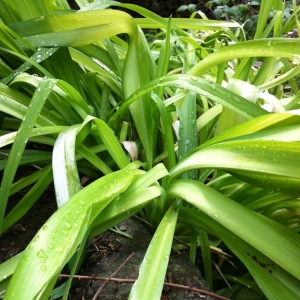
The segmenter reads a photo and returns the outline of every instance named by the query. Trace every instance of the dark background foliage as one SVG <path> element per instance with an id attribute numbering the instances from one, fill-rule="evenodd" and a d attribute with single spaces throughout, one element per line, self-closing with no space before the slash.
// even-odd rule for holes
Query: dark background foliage
<path id="1" fill-rule="evenodd" d="M 206 17 L 210 19 L 233 20 L 243 25 L 244 30 L 248 39 L 252 39 L 255 33 L 255 29 L 257 25 L 258 16 L 261 0 L 212 0 L 208 1 L 194 0 L 172 0 L 164 1 L 146 0 L 142 1 L 136 0 L 119 0 L 118 2 L 129 4 L 133 4 L 141 6 L 163 17 L 190 17 L 193 12 L 200 11 L 206 15 Z M 287 0 L 285 3 L 285 7 L 284 20 L 288 19 L 292 11 L 292 0 Z M 73 9 L 79 9 L 75 1 L 75 0 L 67 0 Z M 130 10 L 122 9 L 134 17 L 141 17 L 134 12 Z M 300 0 L 295 2 L 300 5 Z"/>
<path id="2" fill-rule="evenodd" d="M 185 13 L 181 12 L 177 12 L 178 8 L 182 6 L 186 6 L 189 7 L 189 5 L 196 5 L 194 6 L 196 10 L 200 10 L 209 16 L 213 16 L 212 10 L 207 3 L 211 1 L 180 0 L 172 0 L 164 1 L 146 0 L 142 1 L 138 0 L 119 0 L 119 2 L 124 3 L 128 3 L 138 5 L 148 9 L 164 17 L 169 17 L 171 14 L 173 17 L 178 16 L 182 16 L 190 14 L 187 10 Z M 238 0 L 240 1 L 220 1 L 225 3 L 225 2 L 229 5 L 238 4 L 243 4 L 249 2 L 244 0 Z M 76 4 L 75 0 L 68 0 L 71 7 L 75 9 L 79 7 Z M 212 3 L 213 5 L 218 3 Z"/>

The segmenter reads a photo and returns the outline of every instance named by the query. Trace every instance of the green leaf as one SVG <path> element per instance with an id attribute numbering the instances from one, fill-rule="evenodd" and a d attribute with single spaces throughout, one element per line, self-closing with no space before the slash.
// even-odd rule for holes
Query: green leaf
<path id="1" fill-rule="evenodd" d="M 114 123 L 120 115 L 122 115 L 128 107 L 131 104 L 143 95 L 160 86 L 178 88 L 196 93 L 208 98 L 234 111 L 238 114 L 248 119 L 255 117 L 261 116 L 268 113 L 266 111 L 242 97 L 217 84 L 212 83 L 200 77 L 183 75 L 169 75 L 155 80 L 145 85 L 127 98 L 125 102 L 113 116 L 108 123 L 110 126 Z M 172 104 L 165 100 L 165 106 Z"/>
<path id="2" fill-rule="evenodd" d="M 288 133 L 288 128 L 295 128 L 291 125 L 298 127 L 300 123 L 300 118 L 299 116 L 286 113 L 275 113 L 258 117 L 243 123 L 221 133 L 216 136 L 197 148 L 195 151 L 221 141 L 231 140 L 236 139 L 236 140 L 243 139 L 251 139 L 252 133 L 254 138 L 261 139 L 268 138 L 268 133 L 272 133 L 271 139 L 277 140 L 276 136 L 280 135 L 281 127 L 283 127 L 282 131 L 287 131 Z M 284 142 L 286 139 L 286 134 L 281 133 L 281 137 Z M 297 141 L 297 138 L 291 138 L 290 141 Z M 279 137 L 278 140 L 282 140 Z"/>
<path id="3" fill-rule="evenodd" d="M 178 204 L 174 203 L 166 213 L 155 233 L 152 239 L 144 258 L 139 270 L 139 276 L 132 288 L 128 299 L 158 299 L 161 295 L 162 290 L 169 259 L 175 227 L 177 221 L 178 211 Z"/>
<path id="4" fill-rule="evenodd" d="M 37 297 L 45 299 L 49 296 L 55 282 L 62 268 L 72 256 L 76 248 L 81 242 L 95 219 L 104 208 L 118 195 L 127 189 L 132 181 L 134 175 L 142 174 L 140 170 L 122 170 L 100 178 L 70 198 L 43 226 L 23 253 L 22 257 L 12 278 L 6 293 L 6 299 L 22 298 L 25 293 L 28 299 L 33 299 Z M 35 276 L 28 276 L 28 274 L 35 274 Z"/>
<path id="5" fill-rule="evenodd" d="M 300 180 L 300 163 L 297 158 L 300 152 L 300 147 L 298 143 L 261 140 L 245 140 L 241 141 L 225 142 L 209 146 L 192 154 L 178 163 L 176 167 L 170 172 L 171 178 L 176 178 L 181 174 L 192 169 L 199 168 L 215 168 L 225 170 L 243 180 L 257 186 L 275 191 L 298 195 L 300 190 L 299 186 Z"/>
<path id="6" fill-rule="evenodd" d="M 57 204 L 59 208 L 81 189 L 80 181 L 77 169 L 75 154 L 75 148 L 76 136 L 81 126 L 79 125 L 75 125 L 67 129 L 60 134 L 57 139 L 54 146 L 53 153 L 52 164 L 53 166 L 54 184 Z"/>
<path id="7" fill-rule="evenodd" d="M 123 168 L 127 166 L 129 163 L 129 161 L 119 142 L 111 129 L 106 123 L 99 119 L 93 118 L 92 118 L 97 127 L 99 133 L 103 142 L 111 156 L 119 167 L 119 168 Z"/>
<path id="8" fill-rule="evenodd" d="M 192 209 L 185 209 L 180 209 L 178 221 L 196 227 L 202 227 L 211 234 L 217 236 L 222 239 L 225 243 L 241 261 L 245 264 L 264 293 L 269 299 L 280 299 L 284 298 L 288 295 L 289 299 L 297 299 L 299 292 L 299 280 L 284 270 L 267 256 L 253 247 L 249 245 L 246 234 L 243 239 L 233 233 L 224 226 L 217 220 L 215 220 L 205 213 Z M 278 225 L 277 223 L 265 217 L 266 222 L 272 221 L 273 230 L 278 231 Z M 248 227 L 248 221 L 236 229 L 242 231 L 246 227 Z M 270 249 L 268 246 L 264 249 L 269 253 Z M 235 214 L 231 214 L 230 217 L 235 219 Z M 288 231 L 292 233 L 290 230 L 285 227 L 285 232 Z M 294 234 L 293 233 L 292 239 L 298 235 Z M 277 243 L 281 245 L 281 239 Z M 260 235 L 258 237 L 259 240 Z"/>
<path id="9" fill-rule="evenodd" d="M 22 155 L 33 127 L 35 124 L 41 110 L 44 104 L 56 83 L 57 80 L 47 79 L 40 81 L 40 82 L 34 94 L 29 107 L 28 108 L 18 131 L 17 136 L 10 152 L 6 167 L 6 170 L 10 170 L 5 172 L 1 183 L 0 198 L 1 198 L 0 207 L 0 232 L 2 232 L 3 220 L 5 212 L 7 201 L 12 183 L 18 166 L 21 160 Z"/>
<path id="10" fill-rule="evenodd" d="M 211 218 L 222 225 L 233 233 L 238 237 L 244 240 L 256 249 L 261 252 L 279 265 L 288 272 L 300 280 L 300 271 L 295 261 L 298 261 L 298 255 L 300 248 L 300 244 L 289 236 L 284 234 L 268 222 L 261 218 L 255 213 L 246 208 L 227 197 L 212 189 L 202 183 L 189 180 L 177 180 L 170 184 L 167 191 L 168 196 L 172 198 L 180 198 L 185 200 L 199 209 Z M 288 255 L 282 255 L 282 253 L 288 253 Z"/>
<path id="11" fill-rule="evenodd" d="M 211 54 L 194 66 L 194 67 L 189 73 L 192 75 L 200 76 L 212 68 L 224 62 L 239 58 L 250 57 L 285 57 L 297 60 L 299 59 L 300 40 L 285 38 L 264 38 L 266 39 L 261 39 L 242 42 L 225 47 Z M 288 47 L 289 51 L 285 51 Z"/>
<path id="12" fill-rule="evenodd" d="M 41 170 L 44 172 L 39 172 L 40 176 L 39 180 L 37 182 L 30 190 L 6 216 L 3 222 L 3 232 L 4 232 L 20 219 L 30 210 L 33 205 L 40 197 L 52 181 L 53 177 L 52 176 L 52 167 L 48 166 Z M 29 176 L 24 178 L 27 179 Z"/>
<path id="13" fill-rule="evenodd" d="M 223 11 L 223 10 L 219 8 L 215 8 L 217 9 L 214 9 L 214 14 L 216 19 L 218 20 L 222 17 Z"/>
<path id="14" fill-rule="evenodd" d="M 23 38 L 34 47 L 81 46 L 86 45 L 105 38 L 122 33 L 126 33 L 131 34 L 136 25 L 135 24 L 129 15 L 123 12 L 114 10 L 94 10 L 92 11 L 82 12 L 74 14 L 74 13 L 50 15 L 45 15 L 41 17 L 25 21 L 10 25 L 9 27 Z"/>
<path id="15" fill-rule="evenodd" d="M 32 0 L 12 0 L 12 1 L 18 9 L 18 13 L 19 12 L 22 19 L 23 20 L 25 20 L 44 15 L 48 15 L 53 13 L 53 8 L 50 1 L 48 0 L 41 1 L 37 2 Z"/>

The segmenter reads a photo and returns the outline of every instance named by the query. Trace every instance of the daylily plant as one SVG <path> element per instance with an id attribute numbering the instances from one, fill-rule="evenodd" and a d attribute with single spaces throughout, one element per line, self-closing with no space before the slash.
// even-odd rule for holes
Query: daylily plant
<path id="1" fill-rule="evenodd" d="M 194 12 L 189 19 L 166 19 L 138 6 L 110 1 L 75 0 L 81 10 L 72 11 L 66 1 L 5 0 L 0 2 L 0 71 L 1 169 L 3 173 L 0 194 L 0 232 L 4 233 L 30 210 L 50 183 L 54 182 L 57 210 L 45 223 L 24 251 L 0 265 L 0 295 L 7 299 L 47 299 L 52 294 L 67 299 L 73 276 L 79 269 L 86 250 L 87 241 L 137 213 L 157 228 L 141 265 L 139 275 L 130 293 L 129 299 L 160 299 L 169 258 L 173 250 L 187 251 L 195 264 L 197 252 L 201 251 L 204 274 L 211 289 L 225 297 L 231 297 L 245 288 L 271 299 L 299 299 L 299 263 L 300 240 L 299 235 L 300 153 L 299 78 L 300 40 L 282 37 L 292 28 L 299 28 L 299 8 L 294 0 L 293 14 L 283 24 L 284 0 L 262 1 L 254 40 L 247 40 L 242 26 L 234 22 L 209 20 L 200 12 Z M 239 277 L 221 274 L 234 284 L 219 291 L 214 288 L 212 251 L 223 257 L 222 247 L 229 251 L 244 264 L 249 273 Z M 71 276 L 59 294 L 53 288 L 63 268 L 67 263 Z M 19 203 L 7 214 L 6 209 L 9 197 L 26 187 L 31 187 Z M 14 182 L 18 166 L 37 165 L 38 171 Z M 133 18 L 120 8 L 125 8 L 139 13 L 144 18 Z M 145 32 L 156 29 L 153 43 L 148 43 Z M 81 187 L 81 176 L 87 176 L 94 181 L 85 187 Z M 185 242 L 183 247 L 173 236 L 180 236 Z M 33 151 L 27 144 L 37 145 Z"/>

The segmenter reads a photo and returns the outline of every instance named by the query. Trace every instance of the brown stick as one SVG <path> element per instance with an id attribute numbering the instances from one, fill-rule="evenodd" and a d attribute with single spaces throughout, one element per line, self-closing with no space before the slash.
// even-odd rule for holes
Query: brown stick
<path id="1" fill-rule="evenodd" d="M 90 276 L 78 275 L 74 275 L 73 277 L 74 279 L 85 280 L 97 280 L 106 281 L 106 283 L 110 281 L 120 283 L 135 283 L 136 280 L 134 279 L 113 278 L 102 277 Z M 164 285 L 167 286 L 182 289 L 188 290 L 192 292 L 196 292 L 204 294 L 223 300 L 229 300 L 228 298 L 221 296 L 217 294 L 200 289 L 182 285 L 171 283 L 164 282 Z M 69 278 L 70 276 L 71 275 L 64 274 L 60 274 L 60 276 L 58 277 L 65 278 Z M 119 267 L 121 267 L 128 261 L 126 261 Z M 130 257 L 126 259 L 128 260 Z"/>
<path id="2" fill-rule="evenodd" d="M 103 283 L 97 291 L 92 299 L 92 300 L 96 300 L 98 296 L 107 284 L 116 273 L 122 268 L 135 253 L 133 251 L 122 264 L 113 272 L 106 282 Z"/>

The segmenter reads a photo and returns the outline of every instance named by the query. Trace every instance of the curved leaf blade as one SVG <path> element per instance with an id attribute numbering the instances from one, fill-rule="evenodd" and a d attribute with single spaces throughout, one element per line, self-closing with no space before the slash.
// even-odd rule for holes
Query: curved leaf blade
<path id="1" fill-rule="evenodd" d="M 132 288 L 128 299 L 160 299 L 167 268 L 176 224 L 178 215 L 178 208 L 175 202 L 169 209 L 165 215 L 156 231 L 155 235 L 152 239 L 144 258 L 139 270 L 139 276 Z"/>
<path id="2" fill-rule="evenodd" d="M 180 198 L 185 200 L 199 209 L 214 220 L 222 225 L 240 238 L 245 241 L 275 262 L 288 272 L 300 280 L 300 271 L 296 263 L 299 259 L 300 244 L 288 235 L 278 231 L 278 229 L 267 221 L 259 217 L 257 214 L 216 191 L 207 186 L 202 183 L 189 180 L 178 180 L 171 183 L 167 191 L 168 196 L 172 198 Z M 283 252 L 287 255 L 282 255 Z"/>
<path id="3" fill-rule="evenodd" d="M 2 232 L 2 228 L 3 220 L 6 208 L 7 201 L 12 183 L 18 166 L 21 160 L 22 155 L 28 140 L 28 138 L 43 106 L 48 97 L 51 92 L 57 81 L 52 79 L 47 79 L 40 81 L 38 87 L 35 92 L 21 124 L 16 138 L 9 155 L 6 167 L 6 170 L 10 170 L 5 172 L 1 183 L 0 198 L 0 233 Z"/>
<path id="4" fill-rule="evenodd" d="M 39 293 L 45 290 L 51 293 L 50 281 L 54 284 L 53 279 L 57 277 L 62 267 L 66 264 L 73 254 L 75 250 L 89 230 L 92 223 L 102 210 L 118 195 L 127 189 L 133 179 L 134 175 L 142 174 L 140 170 L 121 170 L 100 178 L 73 196 L 57 211 L 50 218 L 40 230 L 24 252 L 22 257 L 12 278 L 6 294 L 6 299 L 21 299 L 25 294 L 28 299 L 35 299 Z M 47 292 L 41 296 L 45 299 L 49 296 Z"/>
<path id="5" fill-rule="evenodd" d="M 247 181 L 247 178 L 251 179 L 251 183 L 256 183 L 270 189 L 281 190 L 288 193 L 289 188 L 293 187 L 292 193 L 299 192 L 300 174 L 300 162 L 299 158 L 300 150 L 300 146 L 298 143 L 263 140 L 244 140 L 236 141 L 224 142 L 209 146 L 191 154 L 177 164 L 170 173 L 171 178 L 176 178 L 185 172 L 197 168 L 213 168 L 225 170 L 238 175 Z"/>

